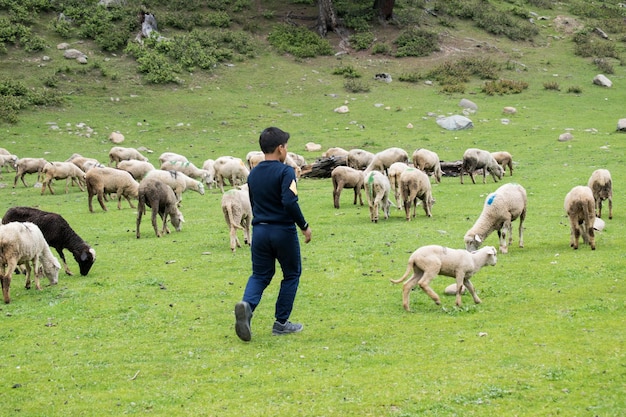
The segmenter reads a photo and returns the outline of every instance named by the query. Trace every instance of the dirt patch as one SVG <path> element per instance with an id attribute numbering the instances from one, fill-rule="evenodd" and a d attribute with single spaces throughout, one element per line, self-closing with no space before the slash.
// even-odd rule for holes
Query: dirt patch
<path id="1" fill-rule="evenodd" d="M 553 22 L 554 28 L 559 32 L 567 34 L 571 34 L 576 32 L 582 29 L 585 26 L 574 18 L 566 16 L 560 16 L 556 16 Z"/>

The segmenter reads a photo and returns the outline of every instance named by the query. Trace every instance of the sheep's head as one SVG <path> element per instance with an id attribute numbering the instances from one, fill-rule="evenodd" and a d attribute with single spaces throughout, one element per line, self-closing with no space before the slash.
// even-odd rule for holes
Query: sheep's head
<path id="1" fill-rule="evenodd" d="M 486 263 L 484 264 L 492 266 L 496 265 L 497 261 L 497 251 L 495 247 L 491 246 L 486 246 L 486 247 L 482 249 L 487 255 Z"/>
<path id="2" fill-rule="evenodd" d="M 184 220 L 183 216 L 180 210 L 176 209 L 176 213 L 174 213 L 171 217 L 171 221 L 176 231 L 181 231 Z"/>
<path id="3" fill-rule="evenodd" d="M 465 240 L 466 250 L 472 252 L 478 250 L 481 244 L 482 244 L 482 240 L 479 235 L 475 234 L 477 235 L 471 236 L 465 236 Z"/>
<path id="4" fill-rule="evenodd" d="M 79 263 L 80 273 L 83 277 L 87 275 L 94 263 L 96 259 L 96 252 L 92 247 L 87 250 L 83 250 L 77 258 L 76 256 L 76 261 Z"/>
<path id="5" fill-rule="evenodd" d="M 205 194 L 205 190 L 204 185 L 202 182 L 198 182 L 198 190 L 199 194 L 203 195 Z"/>

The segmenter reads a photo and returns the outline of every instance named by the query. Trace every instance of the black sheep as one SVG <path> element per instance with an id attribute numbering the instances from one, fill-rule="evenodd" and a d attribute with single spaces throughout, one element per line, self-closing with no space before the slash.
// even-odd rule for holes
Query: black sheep
<path id="1" fill-rule="evenodd" d="M 68 267 L 63 253 L 63 249 L 67 249 L 71 251 L 80 268 L 80 274 L 84 276 L 88 274 L 96 258 L 95 250 L 88 245 L 70 226 L 66 220 L 60 215 L 55 213 L 43 211 L 35 208 L 27 207 L 13 207 L 8 210 L 2 219 L 3 224 L 16 221 L 21 222 L 31 222 L 37 225 L 43 234 L 49 246 L 55 248 L 59 255 L 63 263 L 65 271 L 67 275 L 72 275 Z"/>

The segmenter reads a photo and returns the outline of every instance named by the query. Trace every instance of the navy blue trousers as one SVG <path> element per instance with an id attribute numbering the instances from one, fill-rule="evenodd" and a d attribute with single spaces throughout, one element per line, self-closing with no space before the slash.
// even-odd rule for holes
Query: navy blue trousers
<path id="1" fill-rule="evenodd" d="M 256 224 L 253 228 L 251 249 L 252 267 L 252 274 L 249 278 L 243 296 L 243 300 L 249 303 L 253 311 L 260 302 L 264 291 L 270 283 L 276 271 L 276 260 L 280 265 L 283 275 L 278 296 L 275 307 L 275 318 L 281 322 L 289 319 L 293 307 L 301 273 L 301 255 L 296 225 Z"/>

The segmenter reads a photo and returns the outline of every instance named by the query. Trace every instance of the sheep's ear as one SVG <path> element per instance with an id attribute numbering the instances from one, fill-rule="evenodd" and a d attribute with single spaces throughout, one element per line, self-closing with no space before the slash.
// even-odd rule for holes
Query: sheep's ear
<path id="1" fill-rule="evenodd" d="M 479 235 L 475 235 L 474 240 L 479 243 L 482 243 L 482 240 Z"/>

